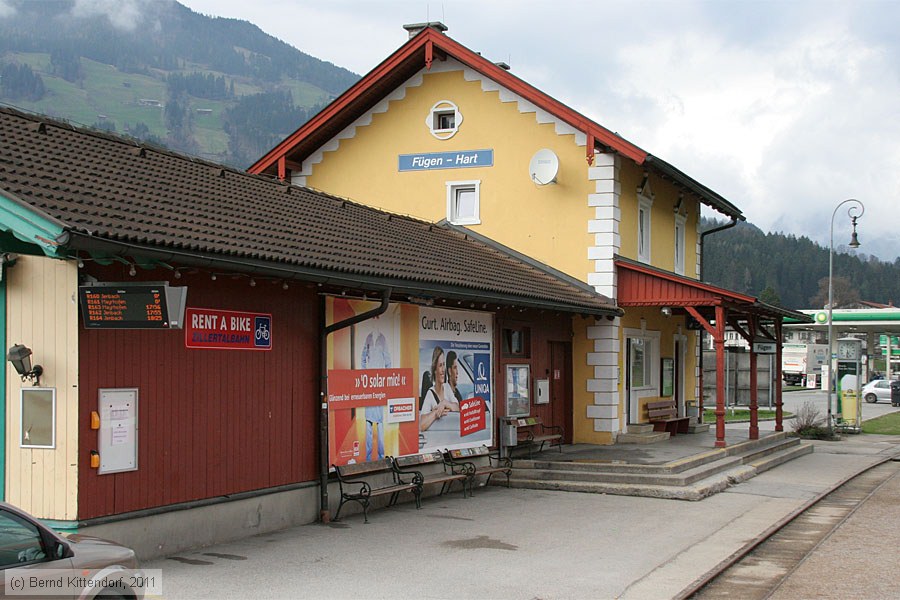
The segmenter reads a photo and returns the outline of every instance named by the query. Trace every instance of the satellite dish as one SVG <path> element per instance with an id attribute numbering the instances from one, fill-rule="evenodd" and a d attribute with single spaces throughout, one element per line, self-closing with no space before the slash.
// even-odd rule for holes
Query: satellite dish
<path id="1" fill-rule="evenodd" d="M 529 173 L 532 181 L 541 186 L 555 183 L 559 168 L 559 160 L 556 154 L 552 150 L 546 149 L 542 149 L 534 154 L 529 164 Z"/>

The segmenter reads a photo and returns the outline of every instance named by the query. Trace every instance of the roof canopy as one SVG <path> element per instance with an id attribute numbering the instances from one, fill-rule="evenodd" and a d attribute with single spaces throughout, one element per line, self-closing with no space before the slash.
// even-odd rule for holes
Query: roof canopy
<path id="1" fill-rule="evenodd" d="M 721 306 L 727 307 L 731 316 L 740 319 L 752 317 L 762 323 L 778 321 L 788 318 L 809 323 L 813 319 L 803 313 L 766 304 L 753 297 L 684 277 L 621 257 L 616 257 L 618 284 L 618 304 L 623 307 L 653 306 L 668 307 L 678 312 L 692 314 L 694 310 L 709 320 L 714 320 L 714 307 Z"/>
<path id="2" fill-rule="evenodd" d="M 744 220 L 742 212 L 729 201 L 661 159 L 650 154 L 618 135 L 534 87 L 445 35 L 440 24 L 432 23 L 427 26 L 319 113 L 289 136 L 248 169 L 253 173 L 267 173 L 281 176 L 285 167 L 299 169 L 304 160 L 422 69 L 429 69 L 433 61 L 451 57 L 467 67 L 503 86 L 586 135 L 587 139 L 586 155 L 591 161 L 595 150 L 615 152 L 673 182 L 708 206 L 733 219 Z"/>

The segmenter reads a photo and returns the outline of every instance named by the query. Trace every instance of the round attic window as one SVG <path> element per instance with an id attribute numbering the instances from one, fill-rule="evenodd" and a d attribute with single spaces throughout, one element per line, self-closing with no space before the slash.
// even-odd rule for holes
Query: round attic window
<path id="1" fill-rule="evenodd" d="M 458 130 L 463 120 L 462 114 L 454 103 L 447 100 L 441 100 L 434 105 L 426 118 L 425 123 L 432 135 L 438 139 L 443 140 L 452 138 Z"/>

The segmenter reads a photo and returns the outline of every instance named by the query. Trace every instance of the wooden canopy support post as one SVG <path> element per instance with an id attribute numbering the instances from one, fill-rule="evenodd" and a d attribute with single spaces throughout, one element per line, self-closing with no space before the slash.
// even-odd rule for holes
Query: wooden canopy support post
<path id="1" fill-rule="evenodd" d="M 716 435 L 715 448 L 726 447 L 724 422 L 725 416 L 725 334 L 726 312 L 724 306 L 718 305 L 715 308 L 715 326 L 711 325 L 694 307 L 685 306 L 685 310 L 694 317 L 713 338 L 716 354 L 716 406 L 715 410 L 716 420 Z"/>
<path id="2" fill-rule="evenodd" d="M 750 416 L 749 439 L 759 439 L 758 410 L 757 355 L 754 350 L 754 341 L 758 328 L 758 320 L 756 316 L 751 314 L 747 318 L 747 329 L 742 328 L 736 319 L 729 319 L 729 323 L 735 331 L 739 333 L 747 342 L 750 348 Z"/>
<path id="3" fill-rule="evenodd" d="M 757 354 L 754 350 L 753 339 L 748 340 L 750 347 L 750 416 L 749 439 L 754 440 L 759 439 L 758 408 Z M 757 329 L 757 317 L 751 314 L 748 319 L 749 329 L 752 333 L 751 337 L 755 336 Z"/>
<path id="4" fill-rule="evenodd" d="M 775 431 L 780 432 L 784 431 L 783 424 L 783 411 L 782 384 L 783 380 L 782 365 L 783 346 L 782 342 L 783 338 L 782 326 L 783 324 L 781 319 L 776 319 L 775 324 L 776 351 L 775 360 L 775 372 L 774 383 L 776 408 Z"/>

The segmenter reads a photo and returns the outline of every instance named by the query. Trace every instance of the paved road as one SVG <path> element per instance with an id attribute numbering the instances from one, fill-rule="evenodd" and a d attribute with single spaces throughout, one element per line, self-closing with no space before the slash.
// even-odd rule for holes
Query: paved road
<path id="1" fill-rule="evenodd" d="M 842 442 L 816 442 L 816 451 L 699 502 L 490 487 L 477 490 L 474 498 L 464 499 L 457 495 L 426 499 L 420 511 L 409 504 L 374 512 L 366 526 L 356 514 L 337 524 L 305 526 L 149 562 L 144 567 L 162 570 L 164 598 L 449 598 L 547 599 L 562 598 L 670 598 L 776 522 L 835 483 L 900 450 L 900 441 L 889 436 L 846 436 Z M 889 565 L 891 552 L 884 552 L 872 565 Z M 844 576 L 837 569 L 825 568 L 824 572 L 832 581 Z M 892 577 L 889 567 L 877 570 L 885 577 Z"/>

